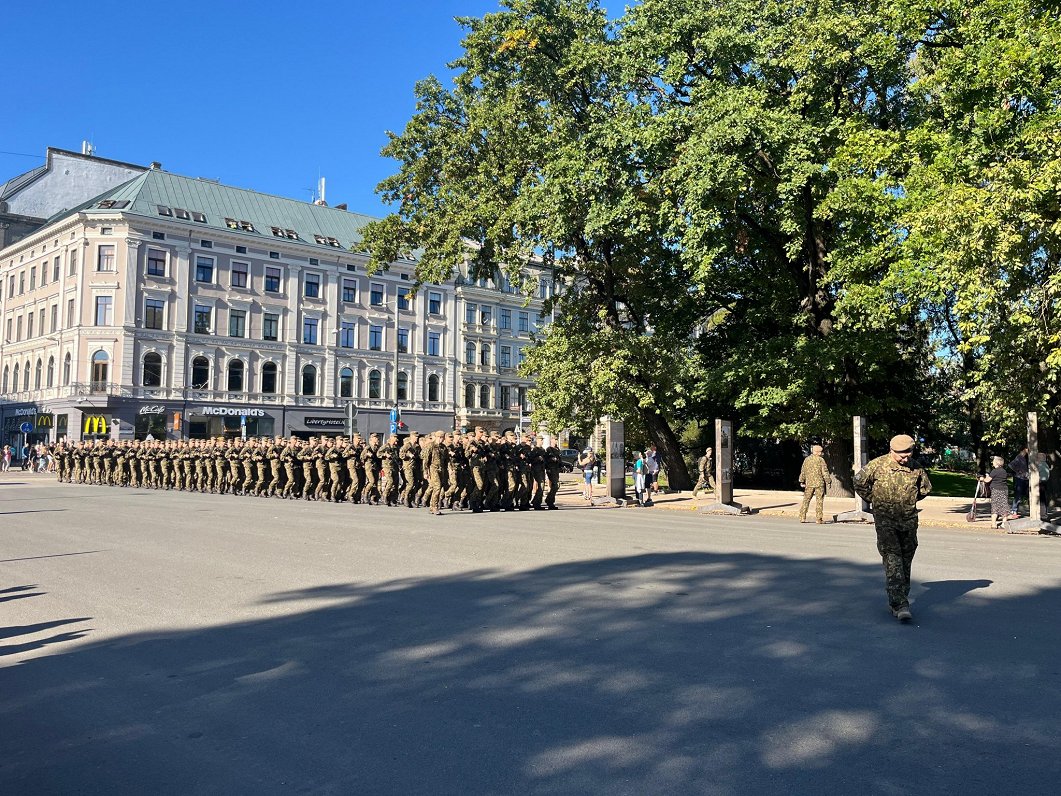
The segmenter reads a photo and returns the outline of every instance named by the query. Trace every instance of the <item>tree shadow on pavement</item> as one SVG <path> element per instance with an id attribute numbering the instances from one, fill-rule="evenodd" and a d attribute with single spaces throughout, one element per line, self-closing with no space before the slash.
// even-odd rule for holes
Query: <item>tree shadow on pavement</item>
<path id="1" fill-rule="evenodd" d="M 1021 596 L 993 597 L 987 581 L 931 583 L 915 603 L 917 625 L 899 625 L 887 612 L 880 567 L 829 559 L 798 559 L 749 554 L 673 553 L 590 560 L 516 572 L 482 570 L 446 577 L 410 578 L 381 583 L 340 583 L 266 596 L 263 606 L 293 614 L 209 628 L 125 636 L 0 669 L 0 723 L 11 729 L 0 737 L 0 791 L 15 793 L 393 793 L 397 794 L 578 793 L 638 794 L 1039 792 L 1053 788 L 1061 769 L 1056 749 L 1061 713 L 1057 622 L 1061 588 Z"/>

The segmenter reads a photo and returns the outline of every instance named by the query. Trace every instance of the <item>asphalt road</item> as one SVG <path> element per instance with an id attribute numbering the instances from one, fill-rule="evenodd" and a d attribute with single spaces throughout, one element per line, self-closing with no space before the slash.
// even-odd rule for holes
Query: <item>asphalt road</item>
<path id="1" fill-rule="evenodd" d="M 567 509 L 557 512 L 430 516 L 422 511 L 61 485 L 10 472 L 0 483 L 0 793 L 644 794 L 835 793 L 1014 794 L 1056 792 L 1061 770 L 1061 539 L 940 529 L 923 531 L 914 571 L 914 625 L 900 626 L 888 612 L 871 528 L 803 525 L 767 517 L 730 518 L 638 509 Z"/>

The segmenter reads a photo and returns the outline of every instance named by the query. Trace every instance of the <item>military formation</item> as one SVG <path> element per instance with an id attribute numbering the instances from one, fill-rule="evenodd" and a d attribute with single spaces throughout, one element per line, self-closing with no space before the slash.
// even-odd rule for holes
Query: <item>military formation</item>
<path id="1" fill-rule="evenodd" d="M 542 447 L 531 434 L 519 437 L 511 430 L 502 435 L 478 429 L 463 435 L 438 431 L 424 437 L 412 432 L 403 442 L 394 434 L 384 441 L 378 435 L 345 437 L 275 438 L 128 441 L 102 440 L 58 444 L 54 452 L 59 482 L 291 499 L 321 500 L 359 504 L 429 508 L 434 515 L 448 508 L 474 512 L 557 509 L 555 501 L 560 482 L 561 456 L 557 447 Z"/>

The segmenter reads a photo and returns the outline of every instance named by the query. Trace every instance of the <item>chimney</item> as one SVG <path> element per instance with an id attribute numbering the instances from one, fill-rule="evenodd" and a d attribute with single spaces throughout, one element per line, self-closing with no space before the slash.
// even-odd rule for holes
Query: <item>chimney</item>
<path id="1" fill-rule="evenodd" d="M 347 211 L 348 207 L 347 203 L 344 202 L 336 205 L 335 208 L 343 211 Z"/>
<path id="2" fill-rule="evenodd" d="M 90 157 L 94 155 L 94 145 L 86 139 L 82 143 L 82 154 Z"/>
<path id="3" fill-rule="evenodd" d="M 150 165 L 150 170 L 161 170 L 162 166 L 161 162 L 157 161 L 153 161 Z"/>

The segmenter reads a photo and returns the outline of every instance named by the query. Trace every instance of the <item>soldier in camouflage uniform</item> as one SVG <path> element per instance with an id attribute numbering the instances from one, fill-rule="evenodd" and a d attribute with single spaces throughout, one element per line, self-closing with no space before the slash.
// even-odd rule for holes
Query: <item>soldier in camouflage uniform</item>
<path id="1" fill-rule="evenodd" d="M 327 498 L 332 502 L 337 502 L 343 499 L 343 467 L 344 461 L 343 454 L 346 442 L 345 437 L 336 437 L 327 448 L 324 457 L 328 467 L 329 487 Z"/>
<path id="2" fill-rule="evenodd" d="M 276 436 L 271 445 L 267 446 L 267 457 L 269 469 L 269 479 L 266 491 L 266 495 L 271 497 L 279 494 L 282 488 L 282 483 L 284 475 L 284 468 L 282 467 L 281 456 L 284 446 L 284 439 L 280 436 Z"/>
<path id="3" fill-rule="evenodd" d="M 283 448 L 279 457 L 285 472 L 285 481 L 281 496 L 286 499 L 299 497 L 301 490 L 300 478 L 301 472 L 301 463 L 299 457 L 299 450 L 302 442 L 297 438 L 291 438 Z"/>
<path id="4" fill-rule="evenodd" d="M 800 485 L 805 490 L 800 510 L 799 517 L 801 523 L 806 521 L 807 512 L 812 499 L 816 497 L 816 520 L 819 525 L 824 523 L 823 509 L 827 486 L 831 477 L 826 463 L 822 455 L 823 449 L 821 445 L 812 445 L 810 455 L 804 460 L 799 478 Z"/>
<path id="5" fill-rule="evenodd" d="M 910 464 L 915 441 L 907 435 L 896 435 L 890 442 L 890 452 L 869 462 L 854 478 L 854 487 L 857 494 L 870 503 L 875 522 L 878 550 L 882 557 L 890 610 L 900 621 L 907 622 L 913 619 L 908 602 L 912 561 L 917 547 L 917 502 L 929 494 L 932 486 L 927 474 L 921 469 Z"/>
<path id="6" fill-rule="evenodd" d="M 355 504 L 360 502 L 364 485 L 363 467 L 361 457 L 363 446 L 361 435 L 355 433 L 350 444 L 344 447 L 343 456 L 346 464 L 348 484 L 346 495 L 346 499 Z"/>
<path id="7" fill-rule="evenodd" d="M 432 515 L 438 515 L 442 513 L 440 505 L 446 488 L 445 477 L 448 466 L 446 459 L 446 448 L 444 442 L 444 432 L 436 431 L 432 437 L 423 459 L 425 476 L 428 482 L 428 493 L 426 497 Z"/>
<path id="8" fill-rule="evenodd" d="M 543 502 L 546 485 L 546 451 L 531 437 L 530 452 L 528 456 L 531 471 L 532 485 L 532 491 L 530 503 L 532 508 L 536 510 L 544 510 Z"/>
<path id="9" fill-rule="evenodd" d="M 300 446 L 298 456 L 302 469 L 303 480 L 302 482 L 303 488 L 301 496 L 304 500 L 310 499 L 316 486 L 315 471 L 316 473 L 314 462 L 315 458 L 316 438 L 311 436 L 307 441 Z"/>
<path id="10" fill-rule="evenodd" d="M 548 484 L 545 500 L 546 508 L 550 510 L 556 510 L 557 508 L 555 501 L 557 492 L 559 488 L 562 469 L 562 457 L 559 449 L 554 445 L 550 445 L 545 451 L 545 465 Z"/>
<path id="11" fill-rule="evenodd" d="M 693 491 L 693 496 L 695 499 L 700 491 L 715 490 L 714 464 L 713 459 L 714 452 L 712 447 L 707 447 L 703 455 L 698 462 L 698 479 Z"/>
<path id="12" fill-rule="evenodd" d="M 399 501 L 407 507 L 413 507 L 416 493 L 420 486 L 421 477 L 421 468 L 419 434 L 414 431 L 410 435 L 399 451 L 405 483 Z"/>

